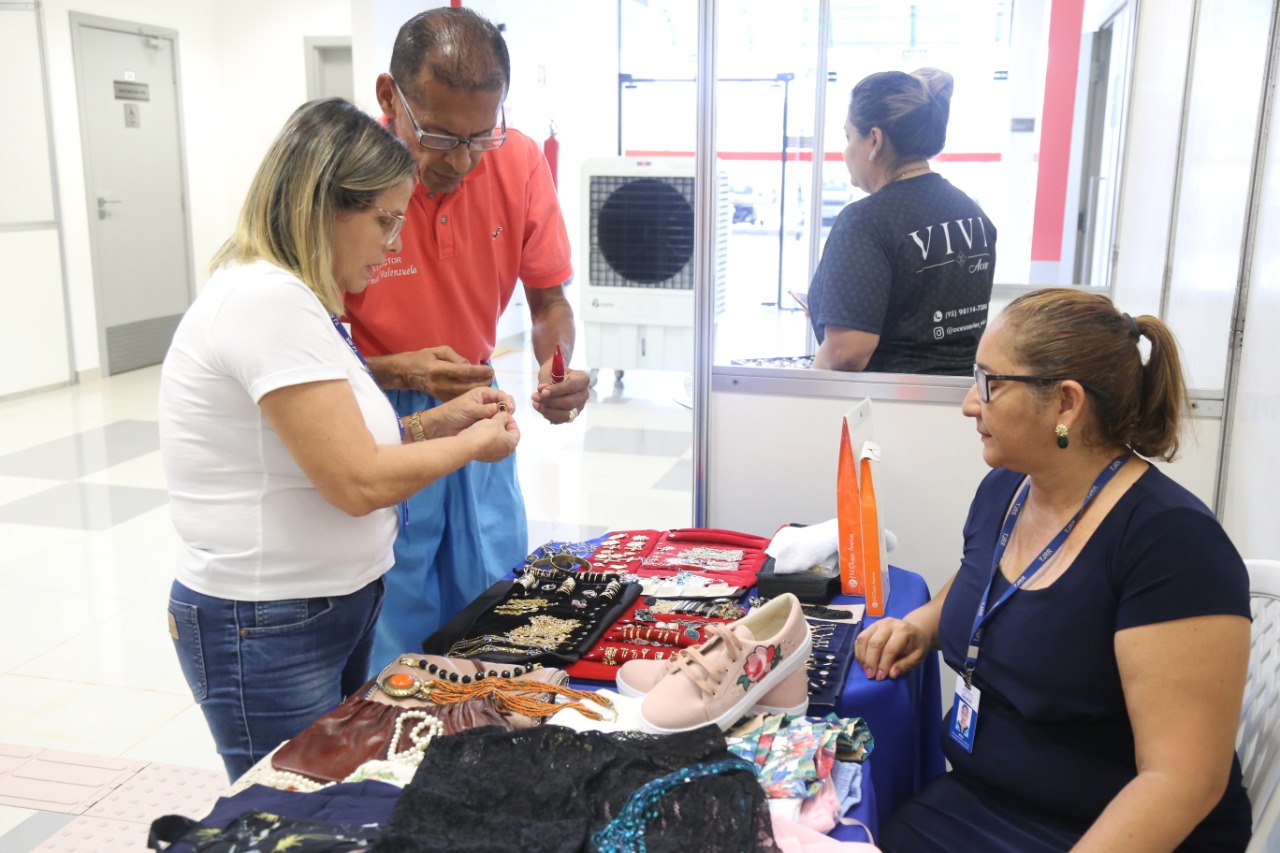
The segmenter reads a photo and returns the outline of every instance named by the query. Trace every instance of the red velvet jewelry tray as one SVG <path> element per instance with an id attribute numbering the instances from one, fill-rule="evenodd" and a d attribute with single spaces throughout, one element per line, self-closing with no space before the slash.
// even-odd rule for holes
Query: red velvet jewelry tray
<path id="1" fill-rule="evenodd" d="M 636 656 L 640 656 L 642 648 L 650 648 L 667 653 L 674 653 L 677 649 L 666 647 L 643 647 L 629 644 L 624 641 L 612 641 L 603 639 L 616 624 L 634 621 L 636 611 L 651 606 L 646 603 L 645 597 L 641 597 L 604 631 L 602 637 L 584 657 L 563 668 L 573 678 L 612 682 L 616 680 L 616 673 L 619 665 L 629 659 L 625 654 L 612 665 L 604 663 L 602 659 L 587 659 L 601 657 L 606 647 L 611 646 L 617 649 L 635 650 Z M 680 613 L 661 613 L 655 615 L 657 621 L 652 623 L 655 628 L 683 618 Z M 724 623 L 732 620 L 707 617 L 705 621 L 709 623 Z"/>
<path id="2" fill-rule="evenodd" d="M 755 586 L 760 571 L 767 557 L 764 549 L 770 544 L 768 538 L 727 530 L 708 528 L 683 528 L 664 531 L 634 573 L 642 577 L 667 577 L 686 571 L 745 589 Z M 742 551 L 743 556 L 736 561 L 715 559 L 716 552 Z M 716 564 L 728 565 L 737 562 L 733 568 L 713 568 Z"/>

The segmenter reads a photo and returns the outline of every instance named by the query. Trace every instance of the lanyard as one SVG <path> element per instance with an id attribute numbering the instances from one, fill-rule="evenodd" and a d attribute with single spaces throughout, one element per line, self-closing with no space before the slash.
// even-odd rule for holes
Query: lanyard
<path id="1" fill-rule="evenodd" d="M 349 347 L 375 385 L 377 385 L 376 379 L 370 367 L 356 346 L 343 325 L 334 314 L 330 313 L 330 318 L 340 335 Z M 407 527 L 409 523 L 408 500 L 399 503 L 402 527 Z M 404 438 L 404 425 L 397 413 L 396 417 L 402 443 Z"/>
<path id="2" fill-rule="evenodd" d="M 1031 562 L 1022 573 L 989 609 L 987 605 L 1000 564 L 1030 488 L 1030 482 L 1023 486 L 1011 507 L 1000 532 L 1000 536 L 993 554 L 991 574 L 975 616 L 963 675 L 967 686 L 972 686 L 972 675 L 975 669 L 985 626 L 1000 608 L 1034 575 L 1044 566 L 1060 548 L 1071 533 L 1085 509 L 1096 495 L 1129 459 L 1132 453 L 1125 453 L 1111 461 L 1097 477 L 1078 510 L 1063 528 Z"/>

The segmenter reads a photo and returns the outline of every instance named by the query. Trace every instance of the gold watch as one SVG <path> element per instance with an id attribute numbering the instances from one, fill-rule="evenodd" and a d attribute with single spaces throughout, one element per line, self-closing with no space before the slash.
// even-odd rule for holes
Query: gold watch
<path id="1" fill-rule="evenodd" d="M 420 412 L 416 412 L 407 418 L 407 423 L 414 442 L 421 442 L 427 439 L 420 420 Z"/>

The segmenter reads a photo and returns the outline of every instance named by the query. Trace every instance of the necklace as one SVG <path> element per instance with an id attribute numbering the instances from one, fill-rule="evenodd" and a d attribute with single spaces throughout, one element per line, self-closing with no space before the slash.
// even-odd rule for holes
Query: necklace
<path id="1" fill-rule="evenodd" d="M 918 172 L 925 172 L 929 171 L 929 166 L 926 164 L 922 166 L 918 166 L 903 170 L 898 173 L 892 178 L 891 182 L 895 182 L 900 180 L 908 175 Z"/>
<path id="2" fill-rule="evenodd" d="M 473 675 L 468 675 L 453 671 L 446 670 L 425 659 L 408 656 L 403 656 L 396 662 L 402 665 L 424 669 L 434 678 L 464 683 L 469 683 L 473 680 L 478 681 L 488 677 L 518 678 L 530 671 L 541 667 L 541 665 L 525 666 L 515 666 L 507 670 L 492 669 L 488 670 L 477 668 L 477 672 Z"/>

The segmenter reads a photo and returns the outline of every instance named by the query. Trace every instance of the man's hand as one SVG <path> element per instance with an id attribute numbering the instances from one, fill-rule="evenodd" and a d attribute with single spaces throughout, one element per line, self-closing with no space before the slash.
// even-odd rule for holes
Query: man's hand
<path id="1" fill-rule="evenodd" d="M 551 359 L 540 366 L 537 389 L 532 396 L 532 407 L 553 424 L 568 423 L 575 419 L 585 406 L 590 393 L 588 373 L 577 370 L 567 370 L 563 381 L 556 383 L 552 381 L 551 370 Z"/>
<path id="2" fill-rule="evenodd" d="M 443 401 L 451 400 L 474 388 L 491 386 L 495 375 L 492 367 L 485 365 L 473 365 L 448 346 L 438 346 L 395 355 L 367 359 L 380 386 L 386 389 L 398 389 L 417 390 Z"/>

